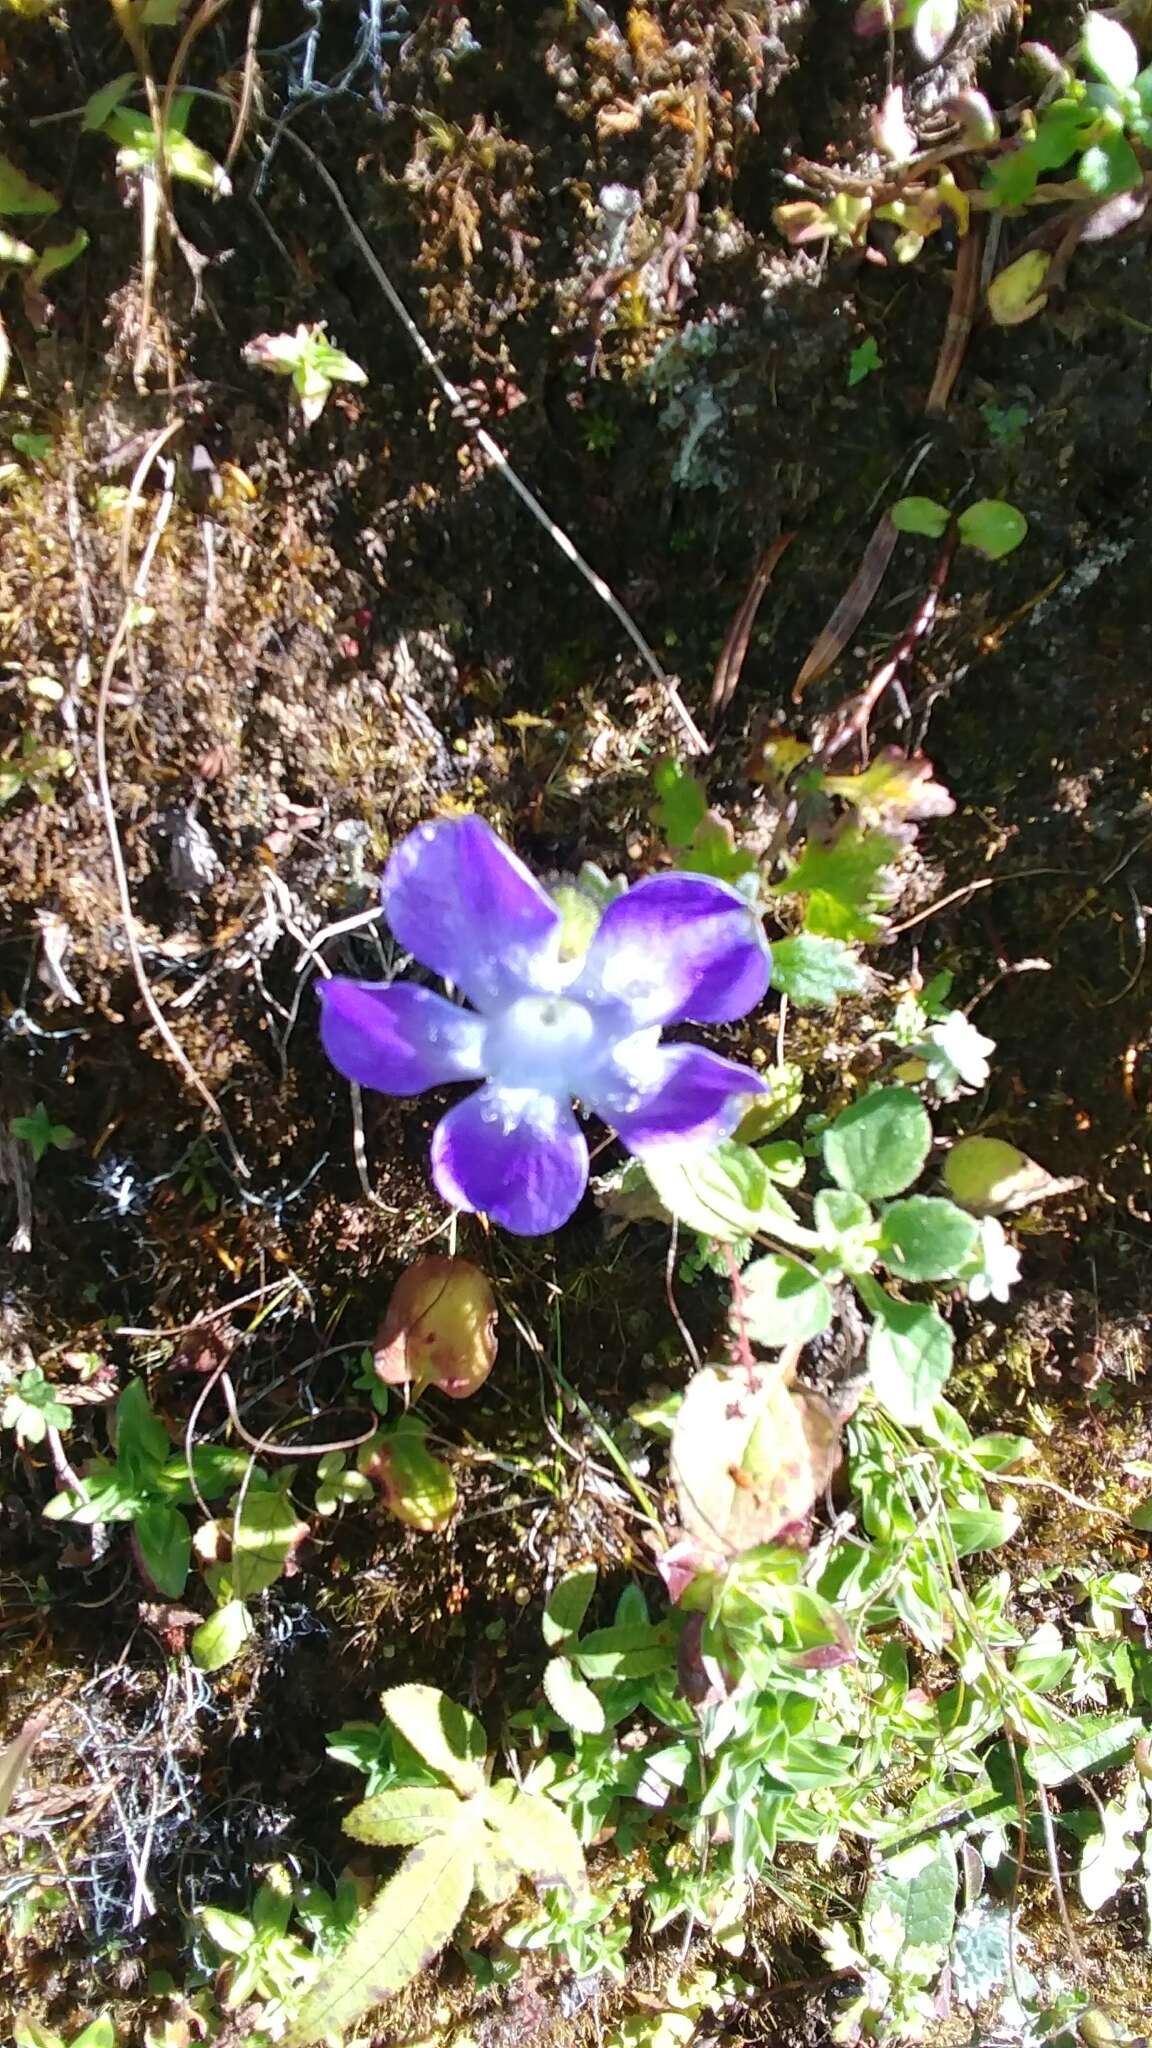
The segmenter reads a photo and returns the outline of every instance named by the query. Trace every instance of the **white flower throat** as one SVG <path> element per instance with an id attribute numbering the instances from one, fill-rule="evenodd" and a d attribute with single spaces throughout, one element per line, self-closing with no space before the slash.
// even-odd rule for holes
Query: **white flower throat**
<path id="1" fill-rule="evenodd" d="M 600 1055 L 602 1031 L 587 1004 L 568 997 L 551 995 L 522 995 L 488 1020 L 483 1049 L 484 1070 L 495 1083 L 516 1089 L 537 1090 L 547 1095 L 577 1094 L 582 1080 Z"/>

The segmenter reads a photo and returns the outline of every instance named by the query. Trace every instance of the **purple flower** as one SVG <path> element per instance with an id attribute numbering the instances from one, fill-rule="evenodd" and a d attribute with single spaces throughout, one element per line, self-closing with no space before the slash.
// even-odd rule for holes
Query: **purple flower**
<path id="1" fill-rule="evenodd" d="M 512 1232 L 531 1236 L 558 1228 L 574 1211 L 588 1182 L 588 1150 L 570 1106 L 573 1096 L 613 1126 L 627 1148 L 640 1157 L 661 1144 L 712 1146 L 736 1128 L 748 1097 L 766 1086 L 755 1072 L 696 1045 L 659 1043 L 661 1026 L 686 1021 L 713 1023 L 737 1019 L 760 1001 L 769 983 L 770 958 L 760 922 L 737 891 L 705 877 L 673 872 L 648 878 L 609 903 L 582 958 L 566 958 L 562 912 L 520 860 L 480 818 L 472 816 L 424 824 L 405 837 L 390 858 L 382 883 L 383 908 L 398 944 L 468 998 L 467 1010 L 420 986 L 333 979 L 321 985 L 323 1044 L 336 1069 L 362 1086 L 403 1097 L 458 1080 L 484 1083 L 445 1114 L 432 1137 L 432 1171 L 441 1196 L 461 1209 L 483 1211 Z"/>

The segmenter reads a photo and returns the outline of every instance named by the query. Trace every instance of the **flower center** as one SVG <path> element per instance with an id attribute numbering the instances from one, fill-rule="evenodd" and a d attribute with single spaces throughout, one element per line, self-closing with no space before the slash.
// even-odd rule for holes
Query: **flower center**
<path id="1" fill-rule="evenodd" d="M 489 1020 L 484 1047 L 485 1070 L 491 1079 L 502 1086 L 569 1096 L 580 1092 L 581 1075 L 587 1071 L 598 1034 L 593 1016 L 585 1004 L 559 995 L 522 996 Z"/>

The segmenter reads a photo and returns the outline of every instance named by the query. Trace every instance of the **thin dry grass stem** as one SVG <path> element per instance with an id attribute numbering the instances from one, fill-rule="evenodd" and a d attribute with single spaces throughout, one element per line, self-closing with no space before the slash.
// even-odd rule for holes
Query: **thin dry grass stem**
<path id="1" fill-rule="evenodd" d="M 138 393 L 147 392 L 147 354 L 155 293 L 157 236 L 161 222 L 174 223 L 174 211 L 165 145 L 164 111 L 152 66 L 146 37 L 141 32 L 130 0 L 110 0 L 110 5 L 142 79 L 149 113 L 156 139 L 154 171 L 140 174 L 142 260 L 140 317 L 133 362 L 133 380 Z M 175 367 L 166 348 L 169 387 L 175 384 Z"/>
<path id="2" fill-rule="evenodd" d="M 229 1373 L 225 1367 L 220 1370 L 219 1380 L 232 1425 L 245 1444 L 257 1455 L 294 1459 L 321 1458 L 333 1453 L 357 1449 L 369 1441 L 376 1432 L 377 1424 L 374 1418 L 366 1430 L 352 1437 L 316 1445 L 279 1445 L 269 1436 L 253 1437 L 247 1430 L 240 1417 L 234 1386 Z"/>
<path id="3" fill-rule="evenodd" d="M 240 94 L 236 109 L 233 131 L 224 160 L 225 171 L 231 172 L 245 137 L 254 94 L 257 69 L 257 49 L 262 17 L 262 0 L 253 0 L 250 7 Z"/>
<path id="4" fill-rule="evenodd" d="M 747 654 L 753 627 L 763 598 L 777 565 L 795 537 L 792 532 L 779 534 L 762 554 L 745 595 L 735 616 L 715 668 L 709 705 L 710 716 L 714 719 L 727 707 L 736 691 Z"/>
<path id="5" fill-rule="evenodd" d="M 180 84 L 191 48 L 202 32 L 230 0 L 202 0 L 200 5 L 187 23 L 176 49 L 166 81 L 161 106 L 161 135 L 165 134 L 174 96 Z"/>
<path id="6" fill-rule="evenodd" d="M 627 635 L 658 684 L 692 754 L 707 755 L 711 748 L 680 697 L 676 679 L 669 675 L 641 631 L 604 579 L 595 571 L 512 466 L 505 452 L 482 425 L 468 425 L 468 431 L 496 470 L 557 547 L 581 574 Z M 295 131 L 282 125 L 278 132 L 305 156 L 328 190 L 363 259 L 456 417 L 464 416 L 464 397 L 443 371 L 437 355 L 413 319 L 344 198 L 338 183 L 314 150 Z"/>
<path id="7" fill-rule="evenodd" d="M 862 691 L 841 708 L 830 737 L 822 743 L 815 758 L 822 763 L 832 760 L 852 741 L 859 741 L 862 752 L 866 751 L 868 726 L 871 714 L 887 689 L 893 684 L 920 644 L 931 632 L 957 544 L 956 528 L 951 527 L 946 537 L 927 589 L 914 614 L 888 658 L 875 670 Z"/>
<path id="8" fill-rule="evenodd" d="M 871 534 L 856 574 L 808 653 L 794 684 L 791 701 L 798 703 L 809 686 L 822 677 L 835 663 L 866 615 L 879 589 L 896 547 L 898 532 L 886 508 Z"/>
<path id="9" fill-rule="evenodd" d="M 133 580 L 128 576 L 132 526 L 146 478 L 164 448 L 185 423 L 180 417 L 170 422 L 151 442 L 134 472 L 124 510 L 120 552 L 120 580 L 124 595 L 121 615 L 103 665 L 96 711 L 95 740 L 98 788 L 120 904 L 122 924 L 133 971 L 143 1003 L 159 1035 L 177 1065 L 216 1120 L 239 1178 L 246 1180 L 251 1177 L 219 1102 L 179 1043 L 157 1001 L 149 983 L 138 938 L 128 876 L 115 811 L 108 764 L 107 733 L 110 689 L 119 658 L 130 641 L 134 609 L 141 595 L 144 565 L 150 565 L 159 537 L 155 527 L 145 552 L 141 573 Z"/>
<path id="10" fill-rule="evenodd" d="M 925 405 L 925 412 L 930 415 L 941 414 L 946 410 L 955 382 L 963 363 L 979 303 L 983 234 L 973 219 L 959 246 L 950 304 L 932 383 Z"/>

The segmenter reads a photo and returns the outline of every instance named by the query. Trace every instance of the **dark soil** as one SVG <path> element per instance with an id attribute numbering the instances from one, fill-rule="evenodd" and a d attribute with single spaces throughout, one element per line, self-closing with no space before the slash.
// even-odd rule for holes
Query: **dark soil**
<path id="1" fill-rule="evenodd" d="M 916 613 L 934 564 L 931 543 L 903 540 L 883 592 L 840 667 L 796 709 L 791 683 L 915 457 L 915 490 L 949 501 L 1004 495 L 1027 513 L 1028 541 L 1003 563 L 958 557 L 933 632 L 875 716 L 872 741 L 925 744 L 958 809 L 921 832 L 921 864 L 877 968 L 895 977 L 947 967 L 999 1052 L 988 1094 L 958 1111 L 1084 1187 L 1028 1218 L 1026 1281 L 1011 1309 L 970 1322 L 967 1397 L 990 1414 L 1043 1402 L 1072 1466 L 1087 1420 L 1105 1470 L 1147 1453 L 1142 1416 L 1152 1236 L 1145 905 L 1148 894 L 1152 299 L 1145 239 L 1082 251 L 1044 316 L 1018 329 L 977 326 L 948 412 L 923 415 L 946 318 L 955 248 L 937 237 L 909 268 L 788 251 L 770 222 L 790 157 L 854 159 L 883 79 L 882 44 L 859 44 L 841 2 L 736 8 L 666 0 L 651 13 L 484 4 L 414 7 L 375 106 L 366 69 L 343 94 L 299 96 L 306 9 L 265 6 L 260 77 L 231 202 L 179 185 L 176 214 L 197 266 L 163 240 L 142 381 L 132 378 L 142 310 L 138 212 L 114 177 L 112 144 L 62 118 L 129 64 L 109 11 L 73 5 L 35 25 L 0 15 L 0 108 L 5 148 L 91 236 L 89 254 L 52 284 L 50 310 L 3 295 L 14 355 L 0 428 L 52 437 L 42 460 L 19 453 L 0 500 L 1 737 L 71 749 L 76 772 L 7 806 L 0 835 L 2 1122 L 43 1105 L 75 1138 L 38 1163 L 27 1194 L 32 1245 L 7 1260 L 5 1351 L 76 1384 L 75 1354 L 96 1353 L 105 1401 L 138 1372 L 178 1437 L 219 1351 L 184 1327 L 235 1300 L 221 1320 L 248 1428 L 316 1444 L 358 1433 L 364 1404 L 348 1372 L 406 1258 L 445 1226 L 425 1173 L 435 1102 L 363 1101 L 370 1200 L 358 1180 L 349 1095 L 320 1055 L 305 938 L 368 907 L 389 845 L 435 810 L 481 808 L 543 872 L 594 860 L 634 875 L 660 859 L 650 768 L 683 738 L 666 698 L 610 615 L 481 454 L 472 431 L 481 422 L 636 619 L 703 721 L 712 669 L 764 546 L 792 530 L 707 768 L 712 798 L 757 841 L 767 812 L 752 770 L 767 726 L 804 730 L 863 680 Z M 0 1972 L 0 1996 L 74 2028 L 113 1987 L 132 2007 L 148 1969 L 180 1972 L 180 1910 L 244 1893 L 253 1864 L 291 1855 L 308 1874 L 338 1867 L 348 1774 L 324 1761 L 324 1739 L 403 1669 L 478 1705 L 494 1735 L 538 1680 L 540 1589 L 568 1557 L 650 1571 L 628 1492 L 557 1373 L 617 1429 L 630 1402 L 685 1367 L 657 1229 L 611 1238 L 591 1199 L 555 1242 L 504 1240 L 465 1218 L 458 1242 L 492 1271 L 504 1309 L 498 1371 L 468 1408 L 431 1404 L 435 1433 L 454 1455 L 463 1508 L 448 1536 L 415 1536 L 374 1513 L 320 1524 L 268 1604 L 258 1652 L 212 1685 L 182 1679 L 118 1531 L 102 1556 L 39 1512 L 58 1484 L 47 1452 L 3 1442 L 4 1724 L 62 1690 L 70 1699 L 36 1781 L 76 1794 L 57 1842 L 72 1885 L 70 1935 L 20 1943 Z M 211 1115 L 149 1020 L 125 940 L 94 745 L 100 675 L 120 617 L 123 494 L 156 435 L 179 420 L 137 492 L 130 560 L 155 536 L 140 621 L 108 693 L 111 800 L 149 986 L 228 1129 Z M 281 383 L 242 365 L 246 342 L 318 318 L 369 374 L 304 429 Z M 465 402 L 456 416 L 437 391 L 293 133 L 326 165 Z M 242 69 L 248 8 L 229 7 L 198 38 L 184 75 L 210 92 Z M 335 81 L 355 57 L 358 9 L 327 0 L 315 77 Z M 501 2040 L 573 2039 L 576 2024 L 530 1987 Z M 825 2041 L 823 2005 L 787 1999 L 770 2038 Z M 627 278 L 614 272 L 606 186 L 634 194 Z M 380 941 L 351 932 L 324 947 L 333 968 L 376 973 Z M 195 137 L 222 158 L 232 115 L 209 99 L 192 116 Z M 78 1410 L 70 1456 L 105 1448 L 104 1407 Z M 849 389 L 849 352 L 870 333 L 884 368 Z M 721 1301 L 704 1288 L 680 1306 L 709 1335 Z M 132 1856 L 153 1817 L 144 1912 Z M 1095 1412 L 1102 1381 L 1122 1420 L 1105 1442 Z M 775 1046 L 775 1016 L 744 1034 L 744 1052 Z M 292 124 L 263 171 L 259 150 L 286 108 Z M 994 47 L 992 77 L 1012 78 L 1012 30 Z M 92 1785 L 127 1786 L 119 1814 Z M 176 37 L 154 36 L 161 81 Z M 217 1396 L 199 1426 L 225 1435 Z"/>

